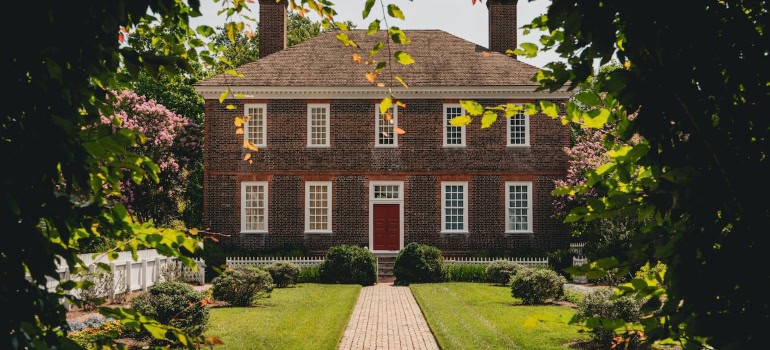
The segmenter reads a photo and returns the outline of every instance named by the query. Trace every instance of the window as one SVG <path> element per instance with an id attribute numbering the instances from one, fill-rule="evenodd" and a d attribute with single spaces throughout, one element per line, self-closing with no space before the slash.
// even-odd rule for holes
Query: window
<path id="1" fill-rule="evenodd" d="M 399 199 L 399 191 L 400 185 L 374 185 L 374 199 Z"/>
<path id="2" fill-rule="evenodd" d="M 245 115 L 248 119 L 244 126 L 244 136 L 245 140 L 259 147 L 265 147 L 267 139 L 266 138 L 266 104 L 245 104 Z"/>
<path id="3" fill-rule="evenodd" d="M 330 144 L 330 120 L 329 113 L 330 109 L 329 104 L 308 104 L 307 131 L 307 147 L 328 147 Z"/>
<path id="4" fill-rule="evenodd" d="M 521 111 L 508 119 L 508 146 L 530 146 L 529 117 L 525 115 L 523 111 Z"/>
<path id="5" fill-rule="evenodd" d="M 331 219 L 332 217 L 331 196 L 331 192 L 332 186 L 331 182 L 306 182 L 306 194 L 305 209 L 306 213 L 305 218 L 305 229 L 306 233 L 332 233 Z"/>
<path id="6" fill-rule="evenodd" d="M 467 222 L 467 194 L 468 182 L 442 182 L 442 233 L 468 233 Z"/>
<path id="7" fill-rule="evenodd" d="M 375 113 L 377 117 L 375 127 L 375 147 L 398 147 L 398 134 L 396 134 L 394 129 L 398 126 L 397 121 L 397 108 L 392 107 L 384 114 L 380 113 L 380 104 L 375 104 Z"/>
<path id="8" fill-rule="evenodd" d="M 532 186 L 532 182 L 506 182 L 506 233 L 532 233 L 532 197 L 531 193 Z"/>
<path id="9" fill-rule="evenodd" d="M 241 182 L 241 233 L 266 233 L 268 229 L 268 187 L 267 182 Z"/>
<path id="10" fill-rule="evenodd" d="M 465 147 L 465 127 L 451 126 L 450 121 L 451 119 L 465 114 L 465 112 L 459 104 L 444 104 L 444 147 Z"/>

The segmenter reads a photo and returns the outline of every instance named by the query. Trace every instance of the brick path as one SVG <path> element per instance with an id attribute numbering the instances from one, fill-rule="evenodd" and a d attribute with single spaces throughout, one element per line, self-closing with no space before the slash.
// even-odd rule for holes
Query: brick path
<path id="1" fill-rule="evenodd" d="M 440 350 L 417 303 L 408 287 L 393 286 L 389 283 L 380 283 L 373 286 L 362 288 L 349 323 L 341 341 L 339 350 L 408 349 Z"/>

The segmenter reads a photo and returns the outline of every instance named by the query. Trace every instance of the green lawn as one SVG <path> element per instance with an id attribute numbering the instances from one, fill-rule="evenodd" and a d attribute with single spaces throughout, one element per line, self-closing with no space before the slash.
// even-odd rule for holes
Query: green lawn
<path id="1" fill-rule="evenodd" d="M 578 334 L 579 327 L 567 324 L 574 313 L 572 308 L 557 306 L 526 306 L 518 305 L 518 300 L 511 298 L 510 288 L 480 283 L 442 283 L 438 284 L 414 284 L 410 287 L 442 349 L 524 349 L 528 350 L 547 349 L 564 349 L 566 344 L 574 341 L 587 339 L 587 335 Z"/>
<path id="2" fill-rule="evenodd" d="M 207 336 L 219 337 L 226 345 L 215 347 L 222 350 L 233 349 L 335 349 L 344 331 L 361 287 L 357 285 L 338 285 L 300 284 L 294 288 L 275 289 L 270 298 L 263 301 L 259 306 L 247 308 L 212 308 Z"/>

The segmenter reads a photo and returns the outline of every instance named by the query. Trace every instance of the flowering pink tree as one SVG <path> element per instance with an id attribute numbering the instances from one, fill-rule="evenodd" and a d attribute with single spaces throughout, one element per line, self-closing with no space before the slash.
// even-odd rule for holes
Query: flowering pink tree
<path id="1" fill-rule="evenodd" d="M 568 158 L 568 166 L 566 178 L 554 181 L 557 187 L 562 187 L 567 186 L 572 187 L 586 183 L 585 175 L 588 170 L 595 169 L 607 161 L 606 149 L 602 146 L 603 134 L 601 131 L 592 129 L 585 129 L 575 135 L 575 142 L 573 146 L 563 148 Z M 592 192 L 579 198 L 573 195 L 561 196 L 556 196 L 553 203 L 557 217 L 564 218 L 571 209 L 577 206 L 585 205 L 584 199 L 596 195 Z"/>
<path id="2" fill-rule="evenodd" d="M 148 139 L 135 151 L 152 159 L 160 168 L 159 183 L 145 181 L 138 185 L 127 179 L 123 181 L 124 197 L 120 199 L 130 208 L 137 217 L 143 220 L 153 219 L 157 224 L 166 225 L 178 218 L 187 201 L 184 195 L 187 181 L 194 161 L 200 158 L 202 134 L 200 128 L 187 117 L 171 112 L 164 106 L 131 91 L 124 91 L 119 93 L 115 92 L 114 115 L 101 117 L 102 123 L 111 124 L 117 128 L 127 128 L 139 131 Z"/>

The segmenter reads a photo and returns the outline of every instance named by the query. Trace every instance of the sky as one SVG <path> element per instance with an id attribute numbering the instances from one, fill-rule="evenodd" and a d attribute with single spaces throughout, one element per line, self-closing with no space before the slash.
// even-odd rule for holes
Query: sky
<path id="1" fill-rule="evenodd" d="M 488 48 L 488 13 L 485 2 L 472 5 L 471 0 L 384 0 L 385 4 L 394 3 L 400 7 L 405 15 L 406 21 L 389 18 L 389 24 L 397 26 L 403 29 L 440 29 L 457 36 Z M 338 13 L 334 20 L 340 21 L 351 20 L 358 28 L 365 29 L 374 16 L 382 17 L 382 13 L 376 5 L 367 21 L 360 18 L 364 5 L 364 0 L 333 0 L 335 9 Z M 535 0 L 531 2 L 526 0 L 520 0 L 517 9 L 517 27 L 527 24 L 538 15 L 544 14 L 551 0 Z M 225 15 L 217 16 L 221 3 L 214 3 L 210 0 L 203 0 L 201 7 L 203 16 L 193 20 L 193 25 L 205 24 L 214 27 L 223 25 L 225 21 Z M 559 59 L 555 53 L 545 52 L 532 59 L 524 58 L 518 58 L 522 61 L 540 67 L 547 63 Z M 519 44 L 526 42 L 538 43 L 539 34 L 535 33 L 525 37 L 519 28 Z M 254 4 L 250 5 L 253 17 L 258 18 L 258 0 Z M 310 16 L 314 21 L 319 19 L 315 16 Z"/>

